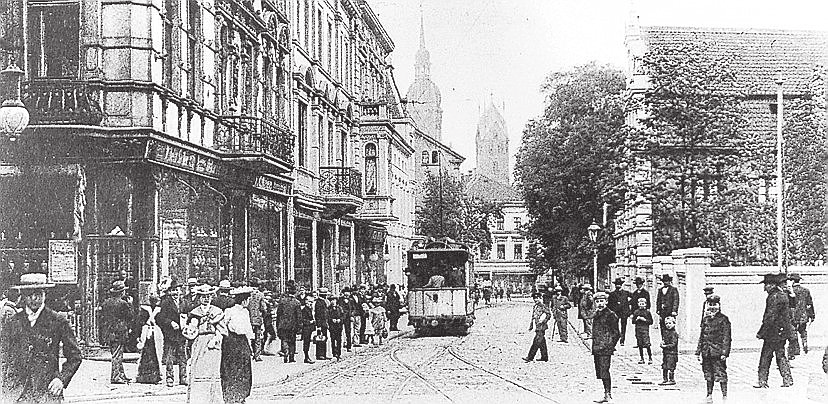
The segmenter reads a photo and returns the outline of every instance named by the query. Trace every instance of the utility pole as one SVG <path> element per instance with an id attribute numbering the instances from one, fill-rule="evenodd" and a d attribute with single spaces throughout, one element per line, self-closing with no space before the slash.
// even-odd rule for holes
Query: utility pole
<path id="1" fill-rule="evenodd" d="M 784 191 L 783 166 L 783 83 L 781 72 L 776 80 L 777 88 L 777 122 L 776 145 L 777 150 L 776 163 L 776 185 L 778 190 L 776 211 L 777 233 L 777 260 L 780 273 L 784 271 L 787 276 L 787 268 L 784 264 Z"/>

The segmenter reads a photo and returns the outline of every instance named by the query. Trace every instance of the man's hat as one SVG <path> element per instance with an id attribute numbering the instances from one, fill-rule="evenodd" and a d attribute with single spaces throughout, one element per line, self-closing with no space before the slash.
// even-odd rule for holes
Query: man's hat
<path id="1" fill-rule="evenodd" d="M 710 286 L 705 286 L 703 289 L 704 293 L 709 295 L 713 293 L 714 287 Z"/>
<path id="2" fill-rule="evenodd" d="M 798 282 L 799 281 L 802 279 L 801 275 L 798 273 L 791 273 L 790 275 L 789 273 L 788 279 Z"/>
<path id="3" fill-rule="evenodd" d="M 758 283 L 760 283 L 777 285 L 785 282 L 787 278 L 784 273 L 769 273 L 764 275 L 763 276 L 763 280 Z"/>
<path id="4" fill-rule="evenodd" d="M 531 296 L 533 299 L 535 298 L 539 298 L 543 295 L 541 293 L 537 292 L 533 292 L 531 295 Z"/>
<path id="5" fill-rule="evenodd" d="M 624 280 L 619 277 L 620 278 L 616 278 L 613 283 L 616 285 L 622 285 L 624 284 Z"/>
<path id="6" fill-rule="evenodd" d="M 373 298 L 373 303 L 377 304 L 381 304 L 384 303 L 383 299 L 380 297 L 377 297 Z"/>
<path id="7" fill-rule="evenodd" d="M 644 279 L 640 277 L 636 277 L 634 281 L 635 284 L 643 284 L 645 283 Z"/>
<path id="8" fill-rule="evenodd" d="M 344 287 L 341 291 L 341 293 L 349 293 L 351 292 L 350 288 L 346 286 L 347 287 Z"/>
<path id="9" fill-rule="evenodd" d="M 598 300 L 603 299 L 605 300 L 608 299 L 608 294 L 602 291 L 598 291 L 600 292 L 596 292 L 593 296 L 594 300 Z"/>
<path id="10" fill-rule="evenodd" d="M 663 274 L 661 277 L 662 282 L 667 282 L 672 281 L 672 276 L 668 274 Z"/>
<path id="11" fill-rule="evenodd" d="M 563 288 L 559 285 L 555 287 L 555 291 L 561 291 L 562 293 L 563 289 Z"/>
<path id="12" fill-rule="evenodd" d="M 588 284 L 585 284 L 580 288 L 588 290 L 592 290 L 592 289 L 591 285 L 587 283 Z"/>
<path id="13" fill-rule="evenodd" d="M 715 294 L 710 294 L 706 299 L 708 303 L 714 303 L 719 304 L 721 299 L 719 295 Z"/>
<path id="14" fill-rule="evenodd" d="M 227 290 L 232 289 L 232 287 L 230 281 L 225 279 L 225 280 L 220 281 L 219 286 L 218 284 L 218 289 L 223 290 Z"/>
<path id="15" fill-rule="evenodd" d="M 180 288 L 182 285 L 178 283 L 179 282 L 175 279 L 172 279 L 167 287 L 167 290 L 170 290 Z"/>
<path id="16" fill-rule="evenodd" d="M 320 296 L 326 296 L 330 293 L 328 288 L 322 287 L 317 290 L 317 291 Z"/>
<path id="17" fill-rule="evenodd" d="M 194 277 L 190 278 L 188 278 L 187 283 L 188 286 L 192 286 L 200 284 L 199 283 L 198 279 Z"/>
<path id="18" fill-rule="evenodd" d="M 46 273 L 27 273 L 20 276 L 20 284 L 12 288 L 18 290 L 43 289 L 55 287 L 55 284 L 48 282 Z"/>
<path id="19" fill-rule="evenodd" d="M 110 293 L 119 293 L 127 289 L 124 281 L 122 280 L 117 280 L 115 281 L 114 281 L 110 289 L 109 290 Z"/>
<path id="20" fill-rule="evenodd" d="M 206 284 L 204 284 L 196 287 L 191 290 L 192 293 L 198 295 L 209 295 L 215 293 L 216 289 L 216 288 Z"/>

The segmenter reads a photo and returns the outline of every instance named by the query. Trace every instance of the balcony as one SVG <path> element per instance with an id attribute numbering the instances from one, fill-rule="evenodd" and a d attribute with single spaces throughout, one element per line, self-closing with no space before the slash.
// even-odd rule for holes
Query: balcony
<path id="1" fill-rule="evenodd" d="M 281 125 L 266 119 L 248 116 L 222 116 L 223 125 L 217 126 L 216 143 L 216 149 L 222 153 L 222 158 L 257 171 L 267 173 L 281 173 L 290 172 L 294 166 L 293 155 L 294 137 L 286 125 Z"/>
<path id="2" fill-rule="evenodd" d="M 354 168 L 348 167 L 320 167 L 319 172 L 319 188 L 320 194 L 325 200 L 325 209 L 322 215 L 329 219 L 342 217 L 343 215 L 355 213 L 363 204 L 362 195 L 362 174 Z"/>
<path id="3" fill-rule="evenodd" d="M 39 80 L 24 83 L 22 97 L 30 116 L 30 124 L 35 125 L 62 124 L 87 125 L 100 125 L 104 117 L 102 109 L 99 102 L 101 85 L 86 82 L 70 80 Z"/>
<path id="4" fill-rule="evenodd" d="M 361 120 L 368 121 L 384 121 L 389 119 L 389 115 L 388 106 L 385 102 L 381 102 L 365 102 L 360 105 L 360 116 Z"/>
<path id="5" fill-rule="evenodd" d="M 362 220 L 383 221 L 399 221 L 399 217 L 393 213 L 393 202 L 396 199 L 390 196 L 370 195 L 366 195 L 364 198 L 364 203 L 362 207 L 357 213 L 357 217 Z"/>

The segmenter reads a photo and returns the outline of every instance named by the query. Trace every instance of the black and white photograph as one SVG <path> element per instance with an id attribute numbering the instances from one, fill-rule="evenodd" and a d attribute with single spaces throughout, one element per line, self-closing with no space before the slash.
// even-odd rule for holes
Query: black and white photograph
<path id="1" fill-rule="evenodd" d="M 0 404 L 206 404 L 663 403 L 828 404 L 828 224 L 828 2 L 818 0 L 16 0 L 0 0 Z"/>

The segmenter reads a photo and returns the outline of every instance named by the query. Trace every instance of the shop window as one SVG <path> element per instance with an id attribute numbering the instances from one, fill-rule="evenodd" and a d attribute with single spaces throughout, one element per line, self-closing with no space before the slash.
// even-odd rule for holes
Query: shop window
<path id="1" fill-rule="evenodd" d="M 367 195 L 376 195 L 378 186 L 377 181 L 377 148 L 375 144 L 370 143 L 365 146 L 365 189 Z"/>
<path id="2" fill-rule="evenodd" d="M 79 63 L 79 42 L 80 24 L 79 5 L 77 1 L 60 1 L 30 0 L 28 10 L 28 53 L 30 72 L 34 77 L 65 78 L 77 78 Z"/>
<path id="3" fill-rule="evenodd" d="M 497 259 L 501 260 L 505 260 L 506 258 L 506 248 L 505 244 L 498 244 L 497 247 Z"/>

